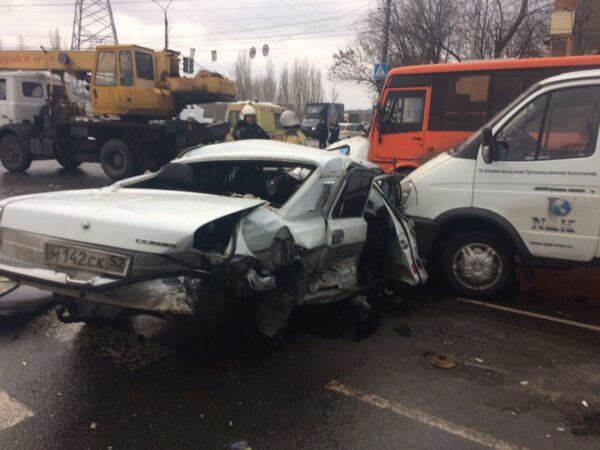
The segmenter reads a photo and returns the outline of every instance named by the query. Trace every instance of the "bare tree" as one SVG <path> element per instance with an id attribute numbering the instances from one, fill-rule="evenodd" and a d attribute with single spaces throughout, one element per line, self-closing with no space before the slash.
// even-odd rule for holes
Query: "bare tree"
<path id="1" fill-rule="evenodd" d="M 289 76 L 289 72 L 288 67 L 286 62 L 283 68 L 279 74 L 279 79 L 277 95 L 277 103 L 289 109 L 291 100 L 290 95 Z"/>
<path id="2" fill-rule="evenodd" d="M 61 49 L 61 37 L 58 28 L 53 29 L 49 30 L 48 35 L 49 42 L 51 51 L 52 50 L 57 50 Z"/>
<path id="3" fill-rule="evenodd" d="M 263 101 L 274 102 L 277 96 L 277 77 L 273 61 L 270 58 L 267 62 L 265 73 L 263 76 L 257 76 L 253 81 L 253 92 L 256 99 Z"/>
<path id="4" fill-rule="evenodd" d="M 388 63 L 391 67 L 419 64 L 431 64 L 468 59 L 480 59 L 506 57 L 524 57 L 541 56 L 547 53 L 545 42 L 549 34 L 549 24 L 554 0 L 395 0 L 391 9 Z M 338 51 L 333 57 L 333 63 L 328 71 L 332 80 L 357 82 L 369 87 L 376 93 L 376 85 L 372 79 L 373 64 L 381 46 L 382 38 L 372 31 L 383 29 L 383 0 L 378 0 L 379 8 L 373 9 L 366 19 L 357 25 L 358 33 L 353 45 Z"/>
<path id="5" fill-rule="evenodd" d="M 330 102 L 333 103 L 337 103 L 339 99 L 339 92 L 336 86 L 332 83 L 330 87 Z"/>
<path id="6" fill-rule="evenodd" d="M 238 100 L 251 100 L 253 97 L 253 85 L 251 61 L 244 51 L 240 51 L 234 64 L 234 75 L 236 86 L 236 95 Z"/>
<path id="7" fill-rule="evenodd" d="M 20 50 L 25 50 L 26 46 L 25 47 L 24 39 L 22 35 L 18 35 L 17 38 L 17 48 Z"/>

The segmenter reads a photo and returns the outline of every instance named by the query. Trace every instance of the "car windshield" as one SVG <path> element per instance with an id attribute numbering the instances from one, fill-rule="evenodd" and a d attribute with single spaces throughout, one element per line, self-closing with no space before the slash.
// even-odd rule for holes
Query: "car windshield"
<path id="1" fill-rule="evenodd" d="M 153 178 L 123 187 L 128 188 L 170 190 L 218 195 L 234 197 L 259 198 L 267 201 L 273 208 L 279 208 L 285 204 L 313 172 L 315 168 L 308 165 L 285 162 L 263 161 L 216 161 L 186 164 L 177 162 L 170 163 L 163 167 Z"/>

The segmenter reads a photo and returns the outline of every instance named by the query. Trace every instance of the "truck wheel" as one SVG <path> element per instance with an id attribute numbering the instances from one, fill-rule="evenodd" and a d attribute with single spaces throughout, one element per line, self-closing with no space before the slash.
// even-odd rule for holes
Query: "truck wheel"
<path id="1" fill-rule="evenodd" d="M 135 160 L 133 154 L 126 144 L 122 140 L 116 139 L 111 139 L 104 143 L 100 151 L 99 159 L 103 170 L 108 177 L 114 180 L 120 180 L 132 176 L 136 170 Z"/>
<path id="2" fill-rule="evenodd" d="M 440 260 L 442 277 L 450 289 L 457 294 L 470 297 L 483 298 L 495 297 L 505 292 L 515 279 L 515 269 L 514 256 L 508 248 L 491 233 L 474 231 L 462 233 L 452 237 L 443 247 Z"/>
<path id="3" fill-rule="evenodd" d="M 79 167 L 82 163 L 79 161 L 77 161 L 70 156 L 62 156 L 55 158 L 58 162 L 64 169 L 69 170 L 75 169 Z"/>
<path id="4" fill-rule="evenodd" d="M 30 166 L 32 161 L 32 157 L 29 151 L 23 147 L 21 141 L 17 136 L 11 134 L 4 136 L 0 142 L 0 160 L 6 169 L 12 172 L 25 172 Z"/>

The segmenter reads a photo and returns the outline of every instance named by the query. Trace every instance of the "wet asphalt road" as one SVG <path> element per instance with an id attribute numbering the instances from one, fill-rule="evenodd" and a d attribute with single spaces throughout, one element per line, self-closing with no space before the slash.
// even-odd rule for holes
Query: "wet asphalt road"
<path id="1" fill-rule="evenodd" d="M 0 449 L 131 449 L 146 448 L 219 449 L 244 440 L 255 449 L 406 449 L 532 448 L 589 449 L 600 447 L 600 331 L 495 310 L 449 298 L 434 285 L 416 292 L 407 292 L 400 303 L 376 301 L 373 308 L 382 323 L 366 331 L 337 307 L 302 308 L 293 318 L 288 336 L 280 349 L 270 353 L 248 352 L 242 340 L 208 340 L 187 323 L 142 318 L 134 322 L 134 330 L 103 325 L 61 324 L 50 311 L 29 318 L 0 319 Z M 524 282 L 521 294 L 504 300 L 503 305 L 600 326 L 599 295 L 588 280 L 596 276 L 595 272 L 537 274 L 535 282 Z M 109 185 L 97 166 L 88 165 L 76 174 L 68 174 L 52 163 L 35 163 L 26 175 L 0 173 L 0 197 L 31 192 Z M 454 369 L 432 368 L 425 356 L 429 352 L 448 352 L 456 360 Z"/>

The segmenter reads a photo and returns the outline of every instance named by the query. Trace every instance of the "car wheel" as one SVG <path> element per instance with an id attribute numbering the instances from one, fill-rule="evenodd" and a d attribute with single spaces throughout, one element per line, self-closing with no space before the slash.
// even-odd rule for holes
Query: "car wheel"
<path id="1" fill-rule="evenodd" d="M 118 180 L 132 176 L 136 171 L 136 166 L 133 154 L 127 145 L 121 139 L 111 139 L 104 143 L 100 151 L 99 159 L 103 170 L 108 177 L 114 180 Z"/>
<path id="2" fill-rule="evenodd" d="M 440 269 L 442 277 L 450 289 L 458 295 L 481 298 L 497 296 L 505 292 L 515 279 L 515 270 L 514 255 L 503 243 L 490 233 L 484 232 L 466 232 L 454 236 L 447 242 L 443 248 L 440 261 Z"/>
<path id="3" fill-rule="evenodd" d="M 4 136 L 0 142 L 0 160 L 6 169 L 12 172 L 25 172 L 30 166 L 32 161 L 32 157 L 29 151 L 22 146 L 20 139 L 16 136 L 11 134 L 11 135 Z"/>

